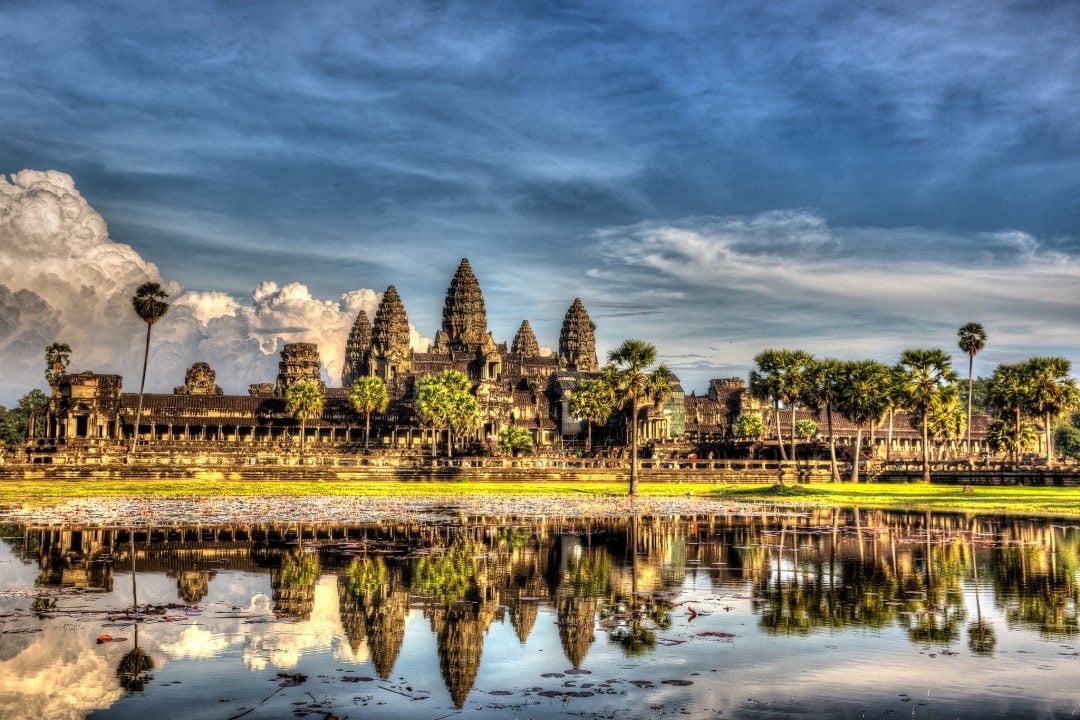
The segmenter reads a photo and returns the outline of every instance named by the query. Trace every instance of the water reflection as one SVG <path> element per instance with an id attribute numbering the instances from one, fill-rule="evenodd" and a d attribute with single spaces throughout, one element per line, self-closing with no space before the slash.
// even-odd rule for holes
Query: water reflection
<path id="1" fill-rule="evenodd" d="M 896 711 L 915 696 L 883 682 L 836 681 L 829 670 L 857 658 L 867 668 L 952 689 L 956 708 L 990 717 L 979 696 L 1001 693 L 973 683 L 971 675 L 988 658 L 1009 674 L 1024 666 L 1054 667 L 1075 657 L 1080 543 L 1078 527 L 1032 520 L 866 511 L 826 510 L 800 513 L 721 514 L 685 519 L 631 517 L 616 521 L 465 518 L 450 524 L 262 525 L 149 528 L 6 527 L 0 600 L 3 634 L 0 638 L 1 715 L 8 717 L 142 716 L 181 699 L 195 717 L 218 702 L 215 717 L 260 707 L 271 717 L 275 700 L 263 707 L 267 678 L 285 687 L 319 677 L 328 708 L 378 703 L 382 716 L 428 716 L 411 703 L 427 701 L 453 709 L 542 717 L 552 698 L 581 708 L 645 717 L 640 691 L 671 712 L 745 711 L 743 692 L 730 693 L 732 681 L 755 689 L 754 714 L 842 716 Z M 1014 687 L 1007 716 L 1019 706 L 1080 709 L 1053 671 Z M 769 690 L 773 672 L 822 667 L 816 686 Z M 911 657 L 955 658 L 954 666 L 923 667 Z M 443 689 L 424 682 L 428 657 Z M 729 645 L 738 649 L 739 662 L 724 654 Z M 59 690 L 51 680 L 69 678 Z"/>

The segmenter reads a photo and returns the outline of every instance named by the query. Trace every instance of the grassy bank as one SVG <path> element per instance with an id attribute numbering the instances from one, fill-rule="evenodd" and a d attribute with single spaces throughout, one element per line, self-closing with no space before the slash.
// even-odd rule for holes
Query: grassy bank
<path id="1" fill-rule="evenodd" d="M 406 498 L 444 498 L 448 496 L 481 496 L 598 497 L 626 495 L 626 482 L 603 481 L 443 482 L 359 481 L 251 482 L 210 479 L 202 481 L 155 480 L 86 482 L 82 481 L 0 481 L 0 504 L 50 505 L 69 499 L 88 497 L 149 497 L 156 498 L 210 496 L 251 497 L 280 496 L 360 496 Z M 1000 486 L 978 487 L 965 493 L 963 486 L 914 484 L 819 484 L 778 487 L 766 484 L 658 483 L 642 482 L 640 492 L 645 497 L 699 497 L 703 499 L 745 503 L 806 504 L 847 507 L 924 509 L 990 513 L 1041 514 L 1080 516 L 1080 488 L 1063 488 Z"/>

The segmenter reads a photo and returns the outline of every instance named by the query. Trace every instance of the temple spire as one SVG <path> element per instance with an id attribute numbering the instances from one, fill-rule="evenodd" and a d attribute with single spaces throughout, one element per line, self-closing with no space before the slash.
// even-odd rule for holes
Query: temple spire
<path id="1" fill-rule="evenodd" d="M 599 368 L 595 348 L 595 328 L 580 298 L 576 298 L 566 313 L 560 334 L 559 347 L 559 365 L 562 370 L 584 372 L 597 372 Z"/>
<path id="2" fill-rule="evenodd" d="M 539 353 L 539 348 L 538 343 L 527 319 L 523 321 L 513 340 L 510 352 L 518 354 L 523 357 L 536 357 Z"/>
<path id="3" fill-rule="evenodd" d="M 358 313 L 347 340 L 342 371 L 342 387 L 349 387 L 356 379 L 369 373 L 368 360 L 371 348 L 372 338 L 372 326 L 365 312 L 361 309 Z"/>
<path id="4" fill-rule="evenodd" d="M 447 291 L 444 304 L 442 329 L 446 334 L 451 347 L 459 347 L 482 343 L 487 334 L 487 320 L 484 299 L 478 282 L 467 259 L 463 257 Z"/>

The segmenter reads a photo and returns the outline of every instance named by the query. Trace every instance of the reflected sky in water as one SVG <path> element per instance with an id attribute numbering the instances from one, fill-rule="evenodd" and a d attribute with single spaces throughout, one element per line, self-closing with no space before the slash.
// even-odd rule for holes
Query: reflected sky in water
<path id="1" fill-rule="evenodd" d="M 5 525 L 0 567 L 0 716 L 7 718 L 131 718 L 448 717 L 459 713 L 488 718 L 601 717 L 1047 717 L 1080 713 L 1072 681 L 1080 667 L 1076 610 L 1080 584 L 1080 528 L 1046 521 L 938 515 L 823 510 L 800 513 L 719 514 L 694 518 L 557 519 L 463 518 L 443 524 L 375 523 L 350 525 L 288 524 L 200 525 L 147 528 Z"/>

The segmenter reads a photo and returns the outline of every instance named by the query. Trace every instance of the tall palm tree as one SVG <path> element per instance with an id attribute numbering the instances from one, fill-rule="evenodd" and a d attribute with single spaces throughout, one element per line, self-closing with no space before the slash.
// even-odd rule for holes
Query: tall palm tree
<path id="1" fill-rule="evenodd" d="M 467 430 L 475 427 L 479 419 L 479 410 L 476 398 L 472 393 L 472 383 L 466 375 L 456 370 L 446 370 L 436 374 L 425 376 L 417 381 L 415 387 L 414 407 L 418 418 L 423 422 L 431 425 L 434 433 L 443 428 L 447 430 L 447 455 L 452 456 L 452 439 L 454 430 Z M 432 449 L 432 458 L 436 455 L 437 443 L 433 436 Z"/>
<path id="2" fill-rule="evenodd" d="M 807 393 L 810 383 L 810 372 L 813 361 L 812 355 L 801 350 L 767 350 L 755 356 L 754 360 L 759 369 L 750 373 L 750 391 L 756 398 L 772 400 L 774 404 L 776 431 L 782 461 L 786 462 L 787 458 L 780 427 L 779 409 L 782 402 L 790 409 L 792 430 L 791 447 L 791 459 L 796 460 L 795 454 L 796 440 L 794 430 L 796 408 Z"/>
<path id="3" fill-rule="evenodd" d="M 971 430 L 973 387 L 973 360 L 976 354 L 982 350 L 985 346 L 987 335 L 985 330 L 980 323 L 970 322 L 961 327 L 958 332 L 958 344 L 961 350 L 965 352 L 969 358 L 967 417 L 967 452 L 971 453 Z"/>
<path id="4" fill-rule="evenodd" d="M 131 448 L 133 449 L 138 439 L 141 422 L 144 391 L 152 326 L 160 320 L 167 312 L 170 305 L 164 301 L 169 297 L 158 282 L 147 282 L 138 287 L 132 299 L 134 311 L 147 325 L 144 359 L 137 406 L 137 410 L 134 422 Z"/>
<path id="5" fill-rule="evenodd" d="M 1018 469 L 1020 461 L 1020 451 L 1022 447 L 1023 430 L 1022 423 L 1023 418 L 1030 413 L 1030 390 L 1029 383 L 1030 377 L 1029 368 L 1026 363 L 1000 364 L 992 373 L 987 389 L 987 402 L 990 408 L 994 410 L 1000 419 L 1010 417 L 1013 422 L 1013 441 L 1011 446 L 1014 464 Z M 999 447 L 1005 443 L 998 442 Z M 1000 434 L 999 430 L 994 434 Z"/>
<path id="6" fill-rule="evenodd" d="M 57 342 L 53 342 L 45 348 L 45 352 L 44 357 L 46 366 L 45 371 L 45 377 L 51 388 L 56 389 L 56 381 L 65 373 L 70 361 L 70 357 L 72 350 L 69 344 Z"/>
<path id="7" fill-rule="evenodd" d="M 365 419 L 364 452 L 369 451 L 370 420 L 372 413 L 380 413 L 385 411 L 389 402 L 389 395 L 385 382 L 377 376 L 366 375 L 356 379 L 353 383 L 349 399 L 355 411 L 364 415 Z"/>
<path id="8" fill-rule="evenodd" d="M 957 379 L 948 355 L 942 349 L 908 349 L 903 352 L 896 367 L 897 379 L 899 383 L 898 391 L 905 405 L 920 416 L 920 425 L 922 429 L 923 481 L 930 482 L 928 415 L 931 408 Z"/>
<path id="9" fill-rule="evenodd" d="M 323 395 L 319 383 L 312 380 L 304 380 L 292 384 L 287 388 L 285 396 L 287 412 L 300 422 L 300 453 L 302 461 L 304 455 L 306 434 L 306 424 L 307 420 L 316 418 L 322 415 L 324 403 Z"/>
<path id="10" fill-rule="evenodd" d="M 819 420 L 824 413 L 829 437 L 831 482 L 840 482 L 837 462 L 835 437 L 833 427 L 833 416 L 840 393 L 841 382 L 845 363 L 834 358 L 814 359 L 807 371 L 808 386 L 803 401 Z"/>
<path id="11" fill-rule="evenodd" d="M 1075 379 L 1070 376 L 1071 362 L 1065 357 L 1032 357 L 1028 362 L 1029 383 L 1028 388 L 1030 394 L 1029 402 L 1032 413 L 1043 415 L 1045 435 L 1046 461 L 1048 466 L 1054 466 L 1053 434 L 1052 427 L 1054 419 L 1076 408 L 1080 401 L 1080 392 Z"/>
<path id="12" fill-rule="evenodd" d="M 578 382 L 572 390 L 569 406 L 570 412 L 576 417 L 580 417 L 586 421 L 587 429 L 586 452 L 591 452 L 592 446 L 592 426 L 606 421 L 611 414 L 615 401 L 615 392 L 612 383 L 606 380 L 604 376 L 593 378 L 585 378 Z"/>
<path id="13" fill-rule="evenodd" d="M 664 363 L 651 370 L 647 369 L 656 362 L 656 347 L 642 340 L 628 339 L 608 355 L 608 374 L 613 378 L 616 402 L 624 408 L 629 404 L 631 417 L 630 430 L 631 462 L 629 495 L 636 496 L 638 489 L 638 430 L 640 409 L 647 403 L 659 406 L 670 396 L 674 383 L 671 371 Z"/>
<path id="14" fill-rule="evenodd" d="M 863 424 L 877 422 L 887 410 L 889 406 L 894 375 L 891 368 L 874 360 L 843 362 L 836 402 L 838 411 L 857 427 L 855 451 L 851 479 L 855 483 L 859 482 Z"/>

